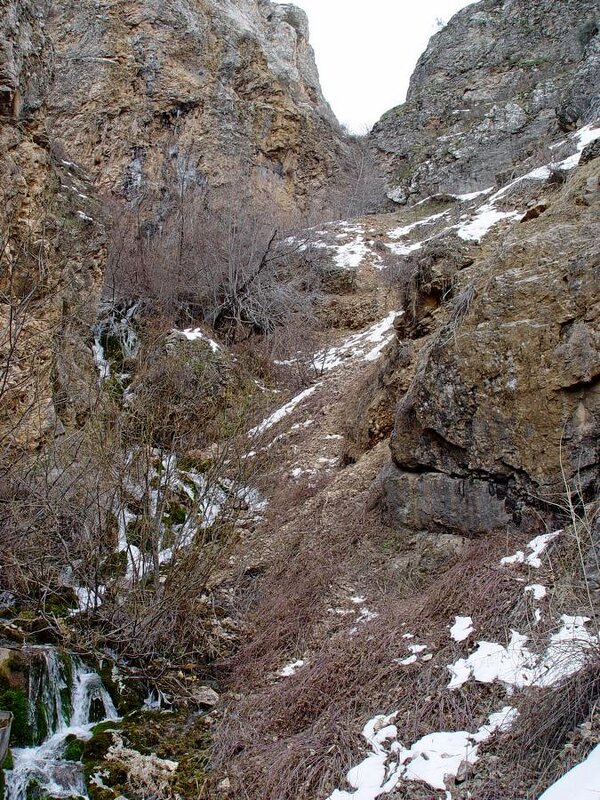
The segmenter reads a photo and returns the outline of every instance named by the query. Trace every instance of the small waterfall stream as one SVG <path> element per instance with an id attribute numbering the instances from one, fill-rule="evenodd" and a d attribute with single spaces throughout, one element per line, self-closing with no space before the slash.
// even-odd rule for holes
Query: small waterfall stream
<path id="1" fill-rule="evenodd" d="M 95 327 L 94 340 L 92 347 L 94 360 L 99 373 L 100 382 L 110 377 L 114 367 L 135 357 L 140 347 L 139 337 L 136 328 L 136 320 L 140 310 L 140 302 L 122 302 L 118 303 L 104 303 L 100 311 L 100 315 Z M 126 372 L 116 374 L 118 380 L 125 381 L 131 376 Z"/>
<path id="2" fill-rule="evenodd" d="M 29 688 L 29 722 L 35 738 L 41 742 L 36 746 L 12 749 L 13 769 L 6 772 L 5 800 L 27 800 L 29 790 L 36 784 L 40 792 L 53 798 L 88 798 L 80 763 L 66 760 L 64 756 L 67 737 L 73 735 L 82 740 L 91 738 L 91 730 L 98 722 L 119 719 L 113 703 L 98 674 L 88 667 L 77 656 L 68 656 L 65 661 L 55 649 L 42 649 L 41 669 L 31 672 Z"/>

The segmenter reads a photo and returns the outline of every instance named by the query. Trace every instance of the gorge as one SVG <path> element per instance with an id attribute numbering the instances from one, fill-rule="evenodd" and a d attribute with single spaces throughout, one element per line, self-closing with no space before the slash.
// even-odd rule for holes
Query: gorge
<path id="1" fill-rule="evenodd" d="M 0 709 L 12 713 L 12 736 L 0 786 L 6 800 L 332 799 L 554 800 L 595 797 L 600 749 L 599 672 L 600 517 L 598 511 L 600 404 L 600 11 L 595 0 L 482 0 L 460 11 L 430 42 L 415 70 L 406 103 L 386 113 L 366 138 L 344 133 L 321 92 L 304 11 L 267 0 L 83 0 L 0 0 L 3 22 L 0 34 Z"/>

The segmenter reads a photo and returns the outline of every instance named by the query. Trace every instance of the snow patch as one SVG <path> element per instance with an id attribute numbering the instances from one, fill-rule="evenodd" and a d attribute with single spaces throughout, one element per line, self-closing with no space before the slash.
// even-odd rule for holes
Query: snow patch
<path id="1" fill-rule="evenodd" d="M 393 325 L 398 312 L 392 311 L 381 321 L 362 333 L 354 334 L 339 345 L 316 353 L 313 359 L 313 367 L 320 373 L 328 372 L 340 366 L 349 359 L 358 358 L 367 361 L 375 361 L 380 355 L 383 350 L 394 338 Z"/>
<path id="2" fill-rule="evenodd" d="M 435 214 L 423 219 L 395 229 L 391 230 L 388 235 L 390 239 L 398 239 L 404 237 L 414 230 L 419 227 L 433 224 L 437 220 L 442 218 L 448 215 L 449 211 L 445 209 L 445 211 Z"/>
<path id="3" fill-rule="evenodd" d="M 545 598 L 547 594 L 547 590 L 546 587 L 540 584 L 532 584 L 527 586 L 526 586 L 524 592 L 529 593 L 527 592 L 533 593 L 534 600 L 538 601 Z"/>
<path id="4" fill-rule="evenodd" d="M 300 393 L 274 412 L 257 426 L 248 432 L 248 437 L 252 438 L 265 432 L 294 411 L 295 408 L 307 398 L 313 394 L 320 384 L 315 384 Z"/>
<path id="5" fill-rule="evenodd" d="M 540 557 L 547 547 L 549 543 L 563 533 L 562 529 L 557 531 L 540 535 L 529 542 L 528 547 L 532 552 L 526 556 L 521 549 L 512 555 L 502 558 L 500 562 L 501 565 L 510 565 L 519 563 L 523 563 L 534 568 L 540 568 L 542 563 Z"/>
<path id="6" fill-rule="evenodd" d="M 597 800 L 600 795 L 600 745 L 597 745 L 587 758 L 564 775 L 541 795 L 539 800 Z"/>
<path id="7" fill-rule="evenodd" d="M 173 329 L 170 336 L 183 338 L 189 341 L 196 341 L 200 340 L 208 344 L 213 353 L 217 353 L 222 347 L 215 341 L 209 337 L 199 328 L 192 329 L 191 327 L 184 330 Z"/>
<path id="8" fill-rule="evenodd" d="M 466 241 L 480 241 L 489 231 L 493 227 L 503 220 L 514 220 L 519 219 L 522 215 L 519 211 L 507 212 L 500 211 L 492 207 L 491 203 L 480 208 L 473 219 L 456 227 L 457 235 L 462 239 Z"/>
<path id="9" fill-rule="evenodd" d="M 591 620 L 587 617 L 562 615 L 562 628 L 552 636 L 546 652 L 540 656 L 533 653 L 526 647 L 528 637 L 513 630 L 507 646 L 485 641 L 478 641 L 476 650 L 467 658 L 460 659 L 447 667 L 452 676 L 447 688 L 458 689 L 471 679 L 481 683 L 493 683 L 497 681 L 509 687 L 522 688 L 529 686 L 548 687 L 577 672 L 583 667 L 591 647 L 599 645 L 599 638 L 584 627 Z"/>
<path id="10" fill-rule="evenodd" d="M 475 199 L 481 196 L 488 194 L 493 191 L 493 187 L 490 187 L 483 190 L 473 192 L 459 195 L 454 195 L 455 199 L 462 201 L 470 201 Z"/>
<path id="11" fill-rule="evenodd" d="M 289 677 L 295 675 L 296 671 L 305 665 L 305 661 L 300 659 L 292 662 L 286 665 L 279 671 L 278 675 L 282 677 Z"/>
<path id="12" fill-rule="evenodd" d="M 474 629 L 473 621 L 470 616 L 456 616 L 455 621 L 450 630 L 450 634 L 452 639 L 457 642 L 463 641 L 470 636 Z"/>
<path id="13" fill-rule="evenodd" d="M 474 733 L 463 731 L 431 733 L 421 738 L 410 747 L 404 747 L 398 740 L 398 731 L 394 724 L 396 713 L 387 716 L 379 715 L 368 721 L 361 732 L 372 752 L 361 763 L 349 770 L 346 777 L 353 791 L 336 789 L 327 800 L 376 800 L 380 795 L 392 792 L 403 781 L 418 781 L 438 790 L 446 790 L 446 779 L 456 777 L 463 763 L 474 764 L 479 760 L 478 749 L 480 744 L 490 739 L 496 732 L 509 729 L 517 715 L 517 711 L 507 705 L 501 711 L 491 714 L 487 722 Z"/>

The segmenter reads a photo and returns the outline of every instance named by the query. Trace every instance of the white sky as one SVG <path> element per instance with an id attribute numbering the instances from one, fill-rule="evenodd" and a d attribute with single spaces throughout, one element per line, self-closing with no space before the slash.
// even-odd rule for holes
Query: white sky
<path id="1" fill-rule="evenodd" d="M 418 58 L 425 48 L 430 37 L 437 29 L 436 20 L 448 21 L 452 15 L 476 0 L 292 0 L 294 4 L 303 8 L 309 16 L 312 45 L 315 51 L 324 93 L 339 120 L 354 132 L 362 133 L 373 125 L 384 112 L 404 101 L 410 77 Z"/>

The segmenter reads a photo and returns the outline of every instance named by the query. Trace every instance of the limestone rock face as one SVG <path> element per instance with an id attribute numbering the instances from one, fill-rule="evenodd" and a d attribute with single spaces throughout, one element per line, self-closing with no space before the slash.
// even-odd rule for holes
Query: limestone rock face
<path id="1" fill-rule="evenodd" d="M 391 198 L 402 204 L 440 193 L 463 194 L 505 182 L 513 170 L 540 163 L 540 154 L 555 136 L 594 119 L 600 108 L 600 18 L 596 0 L 483 0 L 462 10 L 431 40 L 412 77 L 406 103 L 386 113 L 373 129 L 371 140 L 388 174 Z"/>
<path id="2" fill-rule="evenodd" d="M 291 5 L 279 5 L 263 0 L 133 0 L 124 4 L 103 0 L 69 0 L 51 3 L 47 26 L 56 51 L 56 76 L 50 102 L 52 131 L 96 177 L 99 188 L 126 198 L 157 197 L 165 209 L 175 188 L 193 185 L 228 186 L 237 194 L 241 187 L 275 196 L 278 201 L 301 206 L 327 182 L 344 153 L 343 134 L 321 93 L 305 13 Z"/>
<path id="3" fill-rule="evenodd" d="M 0 128 L 0 238 L 2 248 L 0 278 L 0 432 L 1 449 L 31 449 L 40 445 L 44 438 L 75 424 L 77 417 L 89 407 L 89 376 L 93 364 L 87 339 L 95 314 L 96 299 L 102 282 L 104 258 L 103 227 L 97 220 L 86 177 L 50 146 L 43 124 L 44 96 L 52 76 L 51 49 L 37 2 L 11 1 L 2 5 L 8 25 L 0 42 L 1 107 Z"/>
<path id="4" fill-rule="evenodd" d="M 547 210 L 536 217 L 515 225 L 486 244 L 472 246 L 472 262 L 455 273 L 450 303 L 437 311 L 437 325 L 421 347 L 412 383 L 399 401 L 391 447 L 393 463 L 383 477 L 384 503 L 388 519 L 398 526 L 412 530 L 474 534 L 496 529 L 521 528 L 527 524 L 526 513 L 540 502 L 563 503 L 567 486 L 591 500 L 598 491 L 600 456 L 600 225 L 599 161 L 595 159 L 579 167 L 563 186 L 546 198 Z"/>

